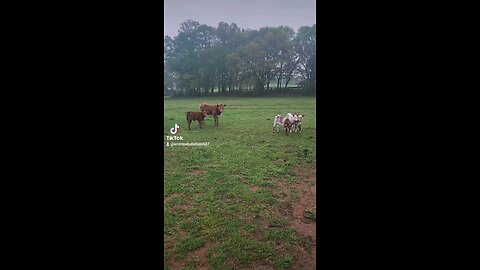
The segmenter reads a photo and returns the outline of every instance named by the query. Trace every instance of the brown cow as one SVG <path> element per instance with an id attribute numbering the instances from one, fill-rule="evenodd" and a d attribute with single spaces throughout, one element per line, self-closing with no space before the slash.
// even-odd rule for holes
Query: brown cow
<path id="1" fill-rule="evenodd" d="M 292 123 L 287 117 L 284 122 L 285 131 L 287 136 L 288 136 L 288 132 L 291 132 L 292 124 Z"/>
<path id="2" fill-rule="evenodd" d="M 188 128 L 190 131 L 191 127 L 191 122 L 196 120 L 197 121 L 199 122 L 200 126 L 201 129 L 202 127 L 202 123 L 204 126 L 204 119 L 206 116 L 206 112 L 187 112 L 186 115 L 186 119 L 188 122 Z"/>
<path id="3" fill-rule="evenodd" d="M 214 127 L 218 127 L 218 117 L 224 110 L 225 104 L 219 104 L 213 105 L 211 104 L 201 103 L 199 107 L 201 112 L 206 112 L 207 115 L 213 115 L 214 119 Z"/>

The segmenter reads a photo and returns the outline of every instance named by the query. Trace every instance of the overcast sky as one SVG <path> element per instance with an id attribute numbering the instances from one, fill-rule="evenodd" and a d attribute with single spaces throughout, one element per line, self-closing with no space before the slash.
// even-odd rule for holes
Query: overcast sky
<path id="1" fill-rule="evenodd" d="M 292 27 L 296 31 L 302 26 L 312 26 L 316 21 L 316 5 L 315 0 L 164 0 L 164 36 L 168 35 L 172 37 L 178 34 L 179 25 L 186 20 L 190 19 L 213 27 L 217 27 L 219 22 L 236 23 L 239 28 L 250 29 L 259 29 L 265 26 L 278 26 L 283 25 Z"/>

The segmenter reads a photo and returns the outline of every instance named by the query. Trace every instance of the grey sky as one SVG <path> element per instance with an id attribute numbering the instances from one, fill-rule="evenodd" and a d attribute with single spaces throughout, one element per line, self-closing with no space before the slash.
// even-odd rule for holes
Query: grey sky
<path id="1" fill-rule="evenodd" d="M 164 0 L 164 35 L 168 35 L 172 37 L 178 34 L 179 25 L 186 20 L 189 19 L 197 21 L 201 24 L 205 24 L 213 27 L 217 27 L 219 22 L 223 21 L 230 24 L 235 22 L 239 28 L 258 29 L 265 26 L 278 26 L 283 25 L 292 27 L 296 32 L 300 26 L 312 26 L 316 21 L 316 5 L 315 0 Z"/>

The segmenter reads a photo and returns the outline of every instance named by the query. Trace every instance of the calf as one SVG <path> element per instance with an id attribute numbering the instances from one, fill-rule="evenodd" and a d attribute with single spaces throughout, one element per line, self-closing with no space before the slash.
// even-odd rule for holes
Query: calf
<path id="1" fill-rule="evenodd" d="M 293 116 L 294 120 L 293 127 L 294 132 L 301 132 L 301 128 L 302 120 L 304 115 L 302 115 L 299 113 L 295 113 Z"/>
<path id="2" fill-rule="evenodd" d="M 284 122 L 286 118 L 280 115 L 276 115 L 274 121 L 273 125 L 273 129 L 272 132 L 276 131 L 274 130 L 276 129 L 278 133 L 280 125 L 281 126 L 284 126 Z"/>
<path id="3" fill-rule="evenodd" d="M 224 111 L 224 107 L 227 106 L 223 104 L 219 104 L 213 105 L 211 104 L 201 103 L 199 107 L 200 111 L 205 112 L 206 112 L 207 115 L 213 115 L 214 119 L 214 127 L 218 127 L 218 116 Z"/>
<path id="4" fill-rule="evenodd" d="M 196 120 L 197 121 L 199 122 L 200 126 L 201 129 L 203 124 L 204 126 L 204 119 L 206 116 L 206 112 L 187 112 L 186 115 L 186 119 L 188 122 L 188 128 L 190 131 L 191 127 L 191 122 Z"/>
<path id="5" fill-rule="evenodd" d="M 291 134 L 292 123 L 287 117 L 284 122 L 285 131 L 287 136 L 288 136 L 289 131 Z"/>
<path id="6" fill-rule="evenodd" d="M 287 113 L 286 118 L 287 119 L 289 120 L 291 126 L 293 126 L 295 121 L 295 120 L 294 116 L 290 113 Z M 292 133 L 292 129 L 290 127 L 289 129 L 290 133 Z"/>

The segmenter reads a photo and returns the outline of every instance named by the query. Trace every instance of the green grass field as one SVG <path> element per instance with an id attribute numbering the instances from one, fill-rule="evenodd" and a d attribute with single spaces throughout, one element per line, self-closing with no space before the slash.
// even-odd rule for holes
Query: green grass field
<path id="1" fill-rule="evenodd" d="M 316 150 L 315 146 L 316 126 L 315 118 L 316 110 L 315 97 L 283 97 L 279 98 L 211 98 L 165 99 L 164 128 L 164 166 L 165 170 L 164 185 L 164 257 L 164 267 L 170 269 L 310 269 L 314 256 L 316 233 L 315 228 L 315 166 Z M 198 122 L 192 122 L 192 130 L 188 130 L 185 115 L 187 111 L 198 111 L 200 102 L 226 104 L 225 110 L 219 118 L 219 128 L 213 128 L 213 116 L 206 117 L 204 129 L 200 129 Z M 284 114 L 297 111 L 304 114 L 302 132 L 286 135 L 283 129 L 277 133 L 272 132 L 273 120 L 276 114 Z M 166 137 L 171 135 L 169 131 L 175 123 L 181 126 L 176 136 L 183 136 L 183 142 L 208 142 L 209 146 L 166 146 Z"/>

